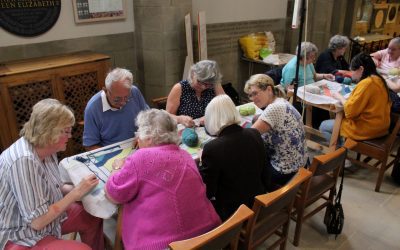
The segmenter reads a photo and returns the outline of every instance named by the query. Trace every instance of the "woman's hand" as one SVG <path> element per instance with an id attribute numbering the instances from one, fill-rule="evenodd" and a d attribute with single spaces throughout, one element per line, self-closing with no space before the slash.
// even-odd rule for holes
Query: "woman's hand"
<path id="1" fill-rule="evenodd" d="M 338 100 L 343 104 L 344 104 L 346 100 L 345 99 L 341 94 L 337 92 L 333 92 L 332 95 L 332 97 Z"/>
<path id="2" fill-rule="evenodd" d="M 76 202 L 77 201 L 78 201 L 95 187 L 98 185 L 99 181 L 95 175 L 94 174 L 90 174 L 82 179 L 81 182 L 70 192 L 74 192 Z"/>
<path id="3" fill-rule="evenodd" d="M 112 169 L 114 170 L 118 170 L 122 168 L 122 167 L 125 162 L 126 158 L 125 157 L 120 159 L 115 159 L 112 165 Z"/>
<path id="4" fill-rule="evenodd" d="M 335 80 L 335 76 L 332 74 L 323 74 L 323 78 L 327 80 L 334 81 Z"/>
<path id="5" fill-rule="evenodd" d="M 193 119 L 189 116 L 180 115 L 179 117 L 178 115 L 178 123 L 179 123 L 185 126 L 186 127 L 191 127 L 195 126 L 195 123 Z"/>

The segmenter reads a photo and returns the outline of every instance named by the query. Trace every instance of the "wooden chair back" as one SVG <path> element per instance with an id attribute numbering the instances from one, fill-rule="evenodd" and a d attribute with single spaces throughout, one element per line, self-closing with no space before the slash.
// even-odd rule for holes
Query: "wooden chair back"
<path id="1" fill-rule="evenodd" d="M 166 110 L 164 109 L 166 109 L 167 99 L 169 97 L 159 97 L 161 98 L 156 98 L 152 99 L 152 102 L 155 107 L 155 108 L 160 109 Z"/>
<path id="2" fill-rule="evenodd" d="M 262 195 L 256 196 L 253 208 L 255 214 L 249 221 L 244 232 L 243 231 L 240 240 L 240 244 L 245 249 L 254 249 L 261 244 L 272 235 L 276 234 L 280 237 L 272 244 L 271 249 L 279 245 L 284 249 L 286 244 L 290 220 L 290 216 L 294 200 L 301 184 L 308 180 L 311 176 L 311 172 L 301 167 L 299 171 L 288 184 L 273 192 Z"/>
<path id="3" fill-rule="evenodd" d="M 115 237 L 113 250 L 123 250 L 124 248 L 122 240 L 122 213 L 123 207 L 121 204 L 118 209 L 117 219 L 116 232 Z"/>
<path id="4" fill-rule="evenodd" d="M 204 250 L 227 249 L 226 247 L 229 246 L 233 250 L 237 249 L 239 236 L 240 232 L 245 221 L 249 218 L 254 214 L 252 210 L 245 205 L 241 205 L 233 215 L 221 225 L 211 231 L 199 236 L 190 239 L 179 241 L 173 242 L 169 244 L 170 249 L 176 250 L 199 249 Z"/>
<path id="5" fill-rule="evenodd" d="M 312 176 L 302 187 L 296 198 L 295 205 L 295 210 L 293 213 L 296 225 L 294 240 L 293 245 L 298 246 L 299 244 L 302 226 L 303 222 L 324 208 L 333 203 L 333 199 L 335 194 L 337 178 L 340 172 L 343 168 L 347 153 L 347 148 L 342 147 L 334 151 L 323 155 L 315 156 L 309 169 L 312 172 Z M 322 204 L 305 214 L 305 208 L 321 199 L 325 200 Z M 350 139 L 346 144 L 348 147 L 352 147 L 356 143 Z M 327 198 L 324 194 L 329 191 L 329 195 Z"/>

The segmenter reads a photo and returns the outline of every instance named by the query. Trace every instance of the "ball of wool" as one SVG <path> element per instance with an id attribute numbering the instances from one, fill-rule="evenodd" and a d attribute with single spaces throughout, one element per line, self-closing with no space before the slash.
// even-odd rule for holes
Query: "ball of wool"
<path id="1" fill-rule="evenodd" d="M 182 142 L 186 145 L 190 147 L 194 147 L 198 145 L 198 136 L 194 129 L 190 128 L 185 128 L 182 133 Z"/>
<path id="2" fill-rule="evenodd" d="M 352 79 L 348 77 L 346 77 L 343 79 L 343 83 L 347 85 L 351 84 L 352 83 Z"/>
<path id="3" fill-rule="evenodd" d="M 239 111 L 240 115 L 245 116 L 254 115 L 256 111 L 255 107 L 253 106 L 255 105 L 243 105 L 245 106 L 240 106 Z"/>
<path id="4" fill-rule="evenodd" d="M 336 75 L 335 77 L 335 81 L 339 83 L 342 83 L 344 81 L 344 77 L 339 75 Z"/>
<path id="5" fill-rule="evenodd" d="M 388 74 L 391 75 L 395 75 L 393 76 L 397 75 L 400 75 L 400 69 L 396 68 L 392 68 L 388 70 Z"/>

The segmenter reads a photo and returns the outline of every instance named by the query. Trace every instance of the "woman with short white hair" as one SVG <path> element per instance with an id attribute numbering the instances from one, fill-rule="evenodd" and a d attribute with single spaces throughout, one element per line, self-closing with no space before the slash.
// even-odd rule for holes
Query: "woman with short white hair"
<path id="1" fill-rule="evenodd" d="M 349 45 L 350 41 L 346 36 L 339 35 L 335 35 L 330 39 L 328 47 L 325 51 L 320 54 L 317 60 L 315 68 L 317 72 L 322 73 L 329 73 L 334 75 L 338 73 L 343 74 L 350 74 L 348 62 L 345 60 L 344 55 Z"/>
<path id="2" fill-rule="evenodd" d="M 207 107 L 205 113 L 205 127 L 208 133 L 218 137 L 205 145 L 202 153 L 200 171 L 207 189 L 207 197 L 213 200 L 213 204 L 217 212 L 223 221 L 230 217 L 241 204 L 245 204 L 250 207 L 252 207 L 255 196 L 264 193 L 268 184 L 265 149 L 260 134 L 257 130 L 249 128 L 243 128 L 239 125 L 241 121 L 239 113 L 230 97 L 226 95 L 221 95 L 214 98 Z"/>
<path id="3" fill-rule="evenodd" d="M 194 123 L 193 119 L 202 118 L 204 115 L 205 110 L 208 104 L 216 95 L 220 95 L 225 93 L 221 85 L 222 74 L 220 72 L 219 67 L 216 61 L 208 60 L 202 60 L 191 66 L 187 79 L 175 84 L 168 95 L 166 109 L 175 119 L 179 123 L 187 127 L 193 127 Z M 200 119 L 202 123 L 204 119 Z"/>
<path id="4" fill-rule="evenodd" d="M 98 180 L 94 174 L 88 175 L 76 187 L 62 183 L 58 167 L 57 152 L 64 151 L 71 134 L 72 127 L 75 122 L 73 112 L 66 106 L 54 99 L 44 99 L 34 105 L 29 121 L 25 123 L 20 133 L 21 137 L 0 155 L 0 249 L 15 249 L 19 250 L 26 249 L 86 249 L 104 250 L 102 219 L 94 217 L 87 213 L 79 201 L 98 184 Z M 82 243 L 76 241 L 62 240 L 61 235 L 79 231 Z"/>
<path id="5" fill-rule="evenodd" d="M 123 204 L 122 240 L 126 249 L 167 249 L 169 243 L 197 236 L 210 230 L 217 226 L 220 221 L 211 203 L 207 198 L 205 192 L 205 187 L 194 161 L 189 153 L 179 148 L 180 138 L 177 131 L 177 122 L 164 110 L 151 109 L 139 113 L 136 123 L 138 127 L 137 133 L 139 149 L 124 161 L 114 162 L 113 166 L 114 170 L 108 180 L 105 189 L 107 197 L 114 203 Z"/>

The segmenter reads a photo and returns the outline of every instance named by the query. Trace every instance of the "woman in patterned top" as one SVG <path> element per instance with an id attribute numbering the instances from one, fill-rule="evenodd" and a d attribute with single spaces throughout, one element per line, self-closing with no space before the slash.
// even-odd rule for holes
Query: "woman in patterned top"
<path id="1" fill-rule="evenodd" d="M 193 127 L 194 123 L 193 119 L 201 118 L 199 122 L 203 123 L 203 118 L 206 107 L 211 100 L 217 95 L 225 94 L 225 93 L 220 83 L 222 76 L 219 71 L 218 65 L 215 61 L 207 60 L 203 60 L 193 65 L 189 70 L 188 79 L 175 84 L 171 90 L 167 100 L 166 111 L 170 113 L 178 123 L 182 124 L 187 127 Z"/>
<path id="2" fill-rule="evenodd" d="M 288 102 L 285 99 L 277 97 L 277 88 L 274 87 L 274 82 L 269 76 L 262 74 L 257 74 L 252 76 L 246 83 L 244 90 L 257 107 L 265 108 L 263 112 L 255 122 L 252 127 L 257 129 L 261 134 L 265 144 L 268 158 L 269 156 L 272 167 L 270 170 L 271 177 L 271 191 L 287 183 L 297 172 L 298 168 L 306 164 L 307 158 L 304 127 L 301 116 L 295 108 Z"/>
<path id="3" fill-rule="evenodd" d="M 62 183 L 59 172 L 56 152 L 65 151 L 68 140 L 71 136 L 71 128 L 75 121 L 72 111 L 55 99 L 45 99 L 34 105 L 30 118 L 21 131 L 21 137 L 0 155 L 0 249 L 10 250 L 41 249 L 86 249 L 104 250 L 104 244 L 102 220 L 92 216 L 85 211 L 81 203 L 76 203 L 85 195 L 98 184 L 98 180 L 94 174 L 85 177 L 76 187 Z M 75 241 L 61 239 L 61 235 L 72 232 L 79 232 L 82 243 Z"/>

